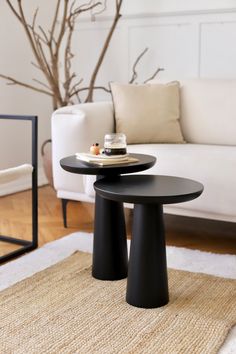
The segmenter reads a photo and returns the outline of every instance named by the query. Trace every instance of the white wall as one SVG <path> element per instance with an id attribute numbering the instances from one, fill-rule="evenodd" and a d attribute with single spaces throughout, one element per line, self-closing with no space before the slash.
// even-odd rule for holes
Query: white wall
<path id="1" fill-rule="evenodd" d="M 165 69 L 159 76 L 160 78 L 171 79 L 204 77 L 213 78 L 236 78 L 236 33 L 236 1 L 202 1 L 198 2 L 190 1 L 160 1 L 147 1 L 146 11 L 142 13 L 140 9 L 144 10 L 144 5 L 136 6 L 132 15 L 130 6 L 133 1 L 127 1 L 123 11 L 125 14 L 120 21 L 109 48 L 103 65 L 97 79 L 97 84 L 107 85 L 108 81 L 119 81 L 128 82 L 131 76 L 133 63 L 146 46 L 150 49 L 138 65 L 138 82 L 142 82 L 151 76 L 157 67 L 161 67 Z M 75 63 L 76 72 L 80 73 L 86 83 L 92 71 L 102 44 L 109 28 L 111 17 L 104 17 L 96 22 L 85 21 L 78 24 L 77 31 L 75 38 L 77 55 L 81 60 Z M 96 93 L 96 99 L 105 99 L 109 96 L 101 91 Z M 157 12 L 157 2 L 161 11 Z M 203 8 L 198 8 L 200 3 Z"/>
<path id="2" fill-rule="evenodd" d="M 149 51 L 138 67 L 140 82 L 151 75 L 157 66 L 165 67 L 165 71 L 160 76 L 173 78 L 184 77 L 217 77 L 236 78 L 236 0 L 124 0 L 122 12 L 124 16 L 121 20 L 114 36 L 96 83 L 106 85 L 109 80 L 117 80 L 127 82 L 130 77 L 133 63 L 139 53 L 148 45 Z M 39 78 L 35 69 L 31 66 L 32 54 L 20 25 L 9 11 L 5 1 L 0 1 L 0 73 L 13 76 L 23 81 L 30 82 L 35 77 Z M 51 101 L 47 96 L 16 86 L 7 86 L 5 81 L 0 78 L 0 112 L 11 114 L 31 114 L 39 116 L 39 145 L 50 136 L 50 118 L 52 110 Z M 110 25 L 110 16 L 113 12 L 114 1 L 108 0 L 108 9 L 98 21 L 92 23 L 86 19 L 78 24 L 74 40 L 76 57 L 74 63 L 74 67 L 79 76 L 84 78 L 84 83 L 88 80 L 95 63 L 100 48 Z M 29 159 L 29 141 L 27 142 L 24 128 L 17 126 L 8 128 L 5 123 L 0 122 L 0 169 L 5 168 L 25 162 Z M 55 3 L 54 0 L 27 1 L 27 11 L 29 15 L 36 6 L 40 5 L 40 23 L 47 23 Z M 95 99 L 105 99 L 109 97 L 100 92 Z M 11 142 L 15 143 L 13 149 L 7 146 Z"/>
<path id="3" fill-rule="evenodd" d="M 19 80 L 33 84 L 32 78 L 41 78 L 40 74 L 35 69 L 31 64 L 33 57 L 24 33 L 19 23 L 12 14 L 4 1 L 0 1 L 0 46 L 1 50 L 0 61 L 0 73 L 5 75 L 12 76 Z M 39 147 L 44 140 L 50 137 L 50 117 L 52 110 L 50 98 L 19 86 L 7 85 L 5 80 L 0 79 L 0 114 L 9 114 L 38 115 L 39 119 Z M 0 121 L 0 169 L 6 168 L 27 162 L 30 162 L 30 148 L 31 140 L 29 139 L 30 133 L 30 124 L 26 122 L 22 124 L 13 123 L 9 123 L 5 121 Z M 45 20 L 50 12 L 51 3 L 45 0 L 43 2 L 43 10 L 39 14 L 41 23 L 45 23 Z M 27 14 L 30 14 L 36 8 L 35 1 L 26 3 Z"/>

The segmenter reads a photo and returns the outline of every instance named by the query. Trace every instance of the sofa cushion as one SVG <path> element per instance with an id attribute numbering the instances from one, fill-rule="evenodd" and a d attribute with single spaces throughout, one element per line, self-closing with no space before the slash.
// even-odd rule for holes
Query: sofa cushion
<path id="1" fill-rule="evenodd" d="M 180 82 L 181 86 L 180 91 L 181 127 L 185 140 L 190 143 L 207 144 L 236 145 L 236 80 L 210 79 L 197 79 L 193 80 L 183 80 Z"/>
<path id="2" fill-rule="evenodd" d="M 208 213 L 217 218 L 224 220 L 224 216 L 230 216 L 235 218 L 236 214 L 236 194 L 232 192 L 235 184 L 236 176 L 236 157 L 235 159 L 236 150 L 234 146 L 223 146 L 215 145 L 193 144 L 140 144 L 136 145 L 128 145 L 128 153 L 138 153 L 151 154 L 157 158 L 156 164 L 150 169 L 140 173 L 149 174 L 169 175 L 189 178 L 198 181 L 204 185 L 204 190 L 201 196 L 195 200 L 177 205 L 175 206 L 180 210 L 193 210 L 196 215 L 196 211 L 203 214 Z M 168 205 L 168 210 L 171 208 Z"/>
<path id="3" fill-rule="evenodd" d="M 192 179 L 201 182 L 204 186 L 204 190 L 201 196 L 195 200 L 174 205 L 165 205 L 165 211 L 176 214 L 193 216 L 206 217 L 216 219 L 236 221 L 236 195 L 232 192 L 236 177 L 236 170 L 235 147 L 231 146 L 220 146 L 214 145 L 192 144 L 134 144 L 127 147 L 129 153 L 142 153 L 152 155 L 157 158 L 157 163 L 151 168 L 143 172 L 139 172 L 140 174 L 169 175 Z M 96 179 L 92 176 L 86 176 L 86 191 L 90 197 L 94 197 L 94 193 L 93 184 Z"/>
<path id="4" fill-rule="evenodd" d="M 184 143 L 179 122 L 180 111 L 179 113 L 179 82 L 173 82 L 168 84 L 146 84 L 140 85 L 111 83 L 110 85 L 113 99 L 116 125 L 116 131 L 126 135 L 128 144 L 141 143 Z"/>

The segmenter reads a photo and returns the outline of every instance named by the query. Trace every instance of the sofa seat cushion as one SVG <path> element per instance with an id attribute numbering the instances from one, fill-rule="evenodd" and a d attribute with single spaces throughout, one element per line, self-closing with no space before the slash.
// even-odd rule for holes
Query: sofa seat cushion
<path id="1" fill-rule="evenodd" d="M 131 145 L 127 148 L 129 152 L 137 152 L 154 155 L 157 159 L 157 163 L 150 169 L 141 173 L 153 174 L 170 175 L 184 177 L 196 180 L 200 182 L 204 185 L 204 193 L 196 200 L 179 205 L 178 208 L 185 208 L 219 214 L 236 215 L 236 195 L 235 191 L 236 169 L 236 161 L 235 156 L 236 152 L 236 148 L 232 146 L 222 146 L 212 145 L 190 144 L 140 144 L 138 145 Z"/>
<path id="2" fill-rule="evenodd" d="M 176 207 L 176 209 L 193 211 L 193 213 L 180 212 L 180 214 L 187 215 L 196 214 L 196 211 L 203 216 L 205 214 L 211 215 L 211 218 L 218 219 L 220 214 L 222 220 L 234 219 L 236 215 L 236 195 L 235 191 L 236 169 L 236 161 L 235 156 L 236 152 L 236 148 L 232 146 L 202 145 L 203 144 L 138 144 L 136 145 L 128 145 L 128 152 L 149 154 L 156 156 L 157 160 L 156 164 L 150 169 L 139 173 L 148 174 L 170 175 L 188 178 L 196 180 L 200 182 L 204 185 L 204 190 L 201 196 L 195 200 L 189 202 L 173 205 L 172 208 Z M 90 198 L 94 196 L 93 184 L 95 180 L 95 176 L 83 176 L 84 187 L 86 195 Z M 166 210 L 170 209 L 168 206 Z"/>
<path id="3" fill-rule="evenodd" d="M 202 145 L 203 144 L 138 144 L 128 146 L 128 152 L 149 154 L 156 156 L 157 160 L 156 164 L 150 169 L 139 173 L 146 174 L 170 175 L 189 178 L 201 182 L 204 186 L 204 190 L 201 196 L 195 200 L 186 203 L 176 204 L 176 208 L 181 209 L 187 209 L 212 214 L 236 216 L 236 195 L 235 191 L 236 169 L 236 161 L 235 156 L 236 152 L 236 148 L 232 146 Z M 94 196 L 92 176 L 85 176 L 86 190 L 89 196 Z"/>

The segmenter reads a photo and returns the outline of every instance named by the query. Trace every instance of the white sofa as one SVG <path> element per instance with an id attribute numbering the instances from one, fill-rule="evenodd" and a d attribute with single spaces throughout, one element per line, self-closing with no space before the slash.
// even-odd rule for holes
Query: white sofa
<path id="1" fill-rule="evenodd" d="M 236 221 L 236 80 L 197 79 L 180 81 L 181 87 L 180 99 L 181 117 L 180 121 L 183 134 L 186 144 L 137 144 L 128 146 L 128 152 L 134 152 L 155 155 L 157 159 L 156 166 L 142 173 L 180 176 L 197 180 L 203 184 L 205 188 L 202 196 L 193 201 L 164 207 L 166 213 L 230 221 Z M 88 151 L 90 144 L 97 142 L 102 144 L 106 133 L 114 131 L 114 123 L 113 104 L 109 102 L 96 102 L 61 108 L 54 112 L 52 118 L 53 178 L 58 198 L 65 200 L 73 200 L 94 202 L 93 182 L 95 177 L 89 176 L 82 176 L 66 172 L 60 167 L 59 160 L 63 157 L 84 151 Z"/>

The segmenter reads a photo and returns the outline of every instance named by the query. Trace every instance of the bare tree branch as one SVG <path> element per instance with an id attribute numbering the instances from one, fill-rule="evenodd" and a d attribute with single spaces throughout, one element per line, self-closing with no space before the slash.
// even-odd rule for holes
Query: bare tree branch
<path id="1" fill-rule="evenodd" d="M 97 90 L 102 90 L 110 94 L 110 89 L 102 86 L 96 85 L 96 80 L 118 22 L 121 17 L 121 7 L 124 0 L 114 0 L 115 10 L 114 16 L 96 63 L 90 77 L 89 83 L 85 86 L 81 87 L 83 79 L 79 79 L 77 75 L 72 68 L 72 61 L 74 57 L 72 46 L 72 39 L 75 32 L 75 26 L 81 14 L 85 12 L 90 12 L 93 20 L 99 15 L 105 11 L 107 7 L 107 0 L 86 0 L 79 2 L 79 0 L 55 0 L 55 6 L 50 25 L 46 30 L 43 26 L 38 25 L 39 17 L 39 10 L 38 8 L 33 12 L 31 21 L 27 21 L 22 4 L 23 0 L 15 0 L 17 5 L 13 6 L 13 0 L 5 0 L 10 10 L 20 23 L 24 30 L 27 39 L 31 47 L 34 58 L 32 65 L 43 74 L 45 81 L 38 79 L 33 79 L 40 87 L 25 83 L 11 77 L 4 75 L 0 75 L 0 77 L 6 79 L 10 85 L 19 85 L 48 95 L 52 97 L 53 105 L 53 109 L 73 103 L 73 99 L 77 98 L 81 103 L 80 95 L 82 92 L 86 93 L 84 101 L 89 102 L 93 101 L 93 93 Z M 133 83 L 138 77 L 137 66 L 149 48 L 146 48 L 137 58 L 132 69 L 133 73 L 130 82 Z M 149 79 L 145 80 L 145 82 L 154 78 L 163 68 L 158 68 Z"/>
<path id="2" fill-rule="evenodd" d="M 62 0 L 57 0 L 56 8 L 54 16 L 52 23 L 51 29 L 50 32 L 50 38 L 49 42 L 52 43 L 54 36 L 54 34 L 55 30 L 58 17 L 61 1 Z"/>
<path id="3" fill-rule="evenodd" d="M 76 90 L 72 93 L 70 97 L 73 97 L 73 95 L 80 93 L 84 91 L 88 91 L 90 88 L 90 86 L 86 87 L 84 87 Z M 111 93 L 111 90 L 105 87 L 101 86 L 94 86 L 94 88 L 92 89 L 97 90 L 102 90 L 108 93 Z"/>
<path id="4" fill-rule="evenodd" d="M 77 88 L 83 81 L 83 79 L 80 79 L 78 83 L 77 81 L 71 88 L 69 94 L 70 99 L 72 96 L 77 94 L 78 92 L 77 93 Z"/>
<path id="5" fill-rule="evenodd" d="M 147 46 L 138 56 L 133 65 L 132 70 L 132 76 L 129 82 L 130 84 L 134 83 L 137 78 L 138 78 L 138 74 L 136 68 L 139 63 L 143 57 L 147 52 L 149 48 Z M 159 72 L 165 70 L 162 68 L 157 68 L 155 72 L 147 79 L 142 83 L 146 83 L 151 80 L 152 80 L 157 76 Z"/>
<path id="6" fill-rule="evenodd" d="M 32 28 L 35 28 L 35 25 L 38 12 L 39 9 L 37 8 L 35 11 L 33 18 L 32 24 Z"/>
<path id="7" fill-rule="evenodd" d="M 41 66 L 45 76 L 49 84 L 52 84 L 52 78 L 47 70 L 47 66 L 45 62 L 43 60 L 41 56 L 41 54 L 38 50 L 36 38 L 38 38 L 32 29 L 32 27 L 28 25 L 27 20 L 26 22 L 24 11 L 22 7 L 22 1 L 18 0 L 18 8 L 19 12 L 17 12 L 13 6 L 11 4 L 10 0 L 7 0 L 7 3 L 14 14 L 20 22 L 24 29 L 32 50 L 37 62 L 38 62 L 39 66 Z"/>
<path id="8" fill-rule="evenodd" d="M 43 82 L 37 79 L 33 78 L 33 81 L 38 83 L 39 84 L 43 86 L 49 90 L 50 90 L 50 87 Z"/>
<path id="9" fill-rule="evenodd" d="M 66 26 L 67 20 L 68 6 L 69 0 L 64 0 L 64 4 L 63 15 L 61 23 L 60 30 L 58 37 L 56 40 L 56 47 L 55 54 L 54 52 L 55 57 L 58 57 L 58 55 L 60 47 L 63 37 L 65 33 Z"/>
<path id="10" fill-rule="evenodd" d="M 70 96 L 73 91 L 77 89 L 82 80 L 74 83 L 76 77 L 75 73 L 71 73 L 72 67 L 71 62 L 74 57 L 71 46 L 76 20 L 81 13 L 94 9 L 102 5 L 102 1 L 96 1 L 90 0 L 81 5 L 76 7 L 77 0 L 74 0 L 70 6 L 71 0 L 56 0 L 55 9 L 50 28 L 46 31 L 40 24 L 36 29 L 36 24 L 38 20 L 38 8 L 34 11 L 31 23 L 27 22 L 22 4 L 22 0 L 17 0 L 17 6 L 14 7 L 11 0 L 5 0 L 11 11 L 21 24 L 24 30 L 32 50 L 36 62 L 31 64 L 41 71 L 46 79 L 47 83 L 44 83 L 40 80 L 33 80 L 46 87 L 50 87 L 50 90 L 53 94 L 53 107 L 54 109 L 72 102 Z M 59 56 L 64 38 L 64 61 L 63 65 L 64 71 L 64 82 L 61 82 L 60 73 L 60 60 Z M 12 84 L 18 84 L 22 86 L 34 89 L 39 89 L 29 84 L 21 83 L 19 80 L 8 77 Z M 58 22 L 60 9 L 63 4 L 61 21 Z"/>
<path id="11" fill-rule="evenodd" d="M 91 15 L 92 21 L 95 21 L 96 19 L 96 15 L 98 15 L 104 12 L 105 10 L 106 12 L 107 6 L 107 0 L 104 0 L 103 7 L 102 9 L 94 12 L 92 11 L 93 9 L 91 11 Z"/>
<path id="12" fill-rule="evenodd" d="M 148 81 L 152 80 L 157 76 L 159 72 L 164 71 L 164 68 L 157 68 L 155 72 L 154 72 L 152 76 L 145 80 L 143 83 L 147 83 Z"/>
<path id="13" fill-rule="evenodd" d="M 53 79 L 53 75 L 51 71 L 51 69 L 45 54 L 40 41 L 39 38 L 34 39 L 36 40 L 36 44 L 38 52 L 40 56 L 40 58 L 42 62 L 45 69 L 43 70 L 46 70 L 47 74 L 49 75 L 51 79 L 50 81 L 53 83 L 54 83 Z"/>
<path id="14" fill-rule="evenodd" d="M 89 102 L 93 101 L 93 92 L 95 84 L 95 83 L 98 73 L 103 61 L 108 48 L 113 34 L 119 20 L 121 16 L 120 10 L 122 5 L 123 0 L 116 0 L 116 12 L 113 21 L 112 25 L 107 36 L 100 55 L 98 59 L 97 63 L 91 76 L 91 78 L 89 84 L 89 88 L 87 97 L 84 102 Z"/>
<path id="15" fill-rule="evenodd" d="M 48 47 L 50 44 L 50 40 L 47 35 L 43 28 L 40 26 L 38 27 L 42 34 L 44 38 L 43 38 L 37 33 L 38 38 L 40 38 L 42 42 L 43 41 Z"/>
<path id="16" fill-rule="evenodd" d="M 13 13 L 21 23 L 21 18 L 17 11 L 16 10 L 13 5 L 12 5 L 10 0 L 6 0 L 7 3 Z"/>
<path id="17" fill-rule="evenodd" d="M 42 68 L 37 64 L 33 62 L 31 62 L 32 67 L 33 66 L 42 72 L 43 72 Z"/>
<path id="18" fill-rule="evenodd" d="M 130 84 L 134 83 L 134 82 L 137 78 L 138 74 L 137 73 L 136 68 L 141 59 L 145 54 L 148 50 L 147 46 L 140 54 L 135 61 L 132 68 L 133 73 L 131 78 L 129 82 Z"/>
<path id="19" fill-rule="evenodd" d="M 19 85 L 38 92 L 51 96 L 53 96 L 53 93 L 36 87 L 31 85 L 17 80 L 11 77 L 0 74 L 0 77 L 5 79 L 9 81 L 7 84 L 10 85 Z"/>
<path id="20" fill-rule="evenodd" d="M 73 12 L 74 15 L 81 14 L 79 13 L 85 12 L 91 10 L 100 5 L 102 5 L 102 1 L 101 3 L 100 1 L 93 4 L 92 1 L 92 0 L 87 3 L 88 4 L 83 4 L 76 8 Z"/>

